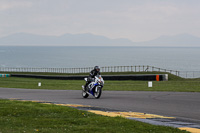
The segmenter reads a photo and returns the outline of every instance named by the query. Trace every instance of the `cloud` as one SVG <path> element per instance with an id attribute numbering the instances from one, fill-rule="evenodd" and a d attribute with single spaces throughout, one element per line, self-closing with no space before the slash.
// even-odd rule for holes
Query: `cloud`
<path id="1" fill-rule="evenodd" d="M 13 1 L 15 0 L 1 0 L 0 3 L 0 11 L 5 11 L 18 8 L 27 8 L 32 6 L 32 2 L 28 1 L 21 1 L 23 0 L 19 1 L 21 0 L 15 1 L 17 0 Z"/>

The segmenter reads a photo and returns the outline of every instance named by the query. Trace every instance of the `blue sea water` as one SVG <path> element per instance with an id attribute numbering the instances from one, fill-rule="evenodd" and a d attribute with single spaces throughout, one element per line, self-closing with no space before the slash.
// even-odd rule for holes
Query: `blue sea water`
<path id="1" fill-rule="evenodd" d="M 9 46 L 11 47 L 4 46 L 0 46 L 0 67 L 34 67 L 57 68 L 71 68 L 92 67 L 96 65 L 103 66 L 127 66 L 144 65 L 148 65 L 162 68 L 166 69 L 184 71 L 200 71 L 200 48 L 166 47 L 37 47 L 33 47 Z"/>

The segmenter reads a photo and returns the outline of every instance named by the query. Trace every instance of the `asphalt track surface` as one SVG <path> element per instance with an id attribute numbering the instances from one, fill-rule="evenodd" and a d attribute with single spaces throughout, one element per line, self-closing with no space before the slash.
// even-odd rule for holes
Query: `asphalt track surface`
<path id="1" fill-rule="evenodd" d="M 65 104 L 77 104 L 88 105 L 103 108 L 107 108 L 115 110 L 148 113 L 167 116 L 171 117 L 175 117 L 182 120 L 197 123 L 199 126 L 200 122 L 200 93 L 186 92 L 155 92 L 133 91 L 103 91 L 102 95 L 100 99 L 96 99 L 92 96 L 86 99 L 82 99 L 81 90 L 50 90 L 28 89 L 2 88 L 0 88 L 0 99 L 7 99 L 14 98 L 26 100 L 38 100 L 51 102 Z"/>

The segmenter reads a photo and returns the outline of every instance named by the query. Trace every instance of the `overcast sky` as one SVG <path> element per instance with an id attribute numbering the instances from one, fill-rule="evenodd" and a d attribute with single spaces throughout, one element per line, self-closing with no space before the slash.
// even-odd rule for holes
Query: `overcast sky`
<path id="1" fill-rule="evenodd" d="M 13 33 L 24 32 L 46 35 L 61 35 L 66 33 L 70 33 L 74 34 L 79 33 L 93 33 L 93 34 L 106 36 L 110 38 L 127 38 L 133 41 L 145 41 L 154 39 L 162 35 L 173 35 L 185 33 L 191 34 L 200 37 L 200 0 L 0 0 L 0 37 L 8 35 Z"/>

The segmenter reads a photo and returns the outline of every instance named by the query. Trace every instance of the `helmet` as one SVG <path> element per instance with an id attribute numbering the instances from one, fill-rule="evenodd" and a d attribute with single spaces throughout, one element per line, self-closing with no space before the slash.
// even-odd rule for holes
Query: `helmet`
<path id="1" fill-rule="evenodd" d="M 96 71 L 100 71 L 100 67 L 99 66 L 95 66 L 94 69 Z"/>

